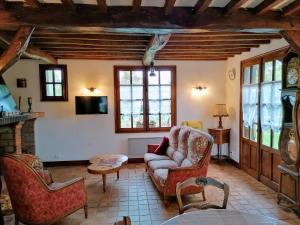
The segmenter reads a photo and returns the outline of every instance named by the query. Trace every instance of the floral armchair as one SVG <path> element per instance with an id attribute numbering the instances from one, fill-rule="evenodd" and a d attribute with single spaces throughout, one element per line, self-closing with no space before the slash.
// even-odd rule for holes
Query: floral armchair
<path id="1" fill-rule="evenodd" d="M 199 130 L 183 126 L 175 126 L 171 128 L 169 135 L 169 146 L 165 155 L 156 155 L 154 152 L 158 145 L 148 145 L 148 151 L 144 156 L 146 168 L 152 180 L 157 188 L 163 195 L 165 204 L 167 202 L 167 196 L 176 196 L 176 184 L 185 180 L 191 177 L 206 177 L 209 163 L 210 161 L 211 150 L 213 142 L 213 138 L 208 134 Z M 202 193 L 204 200 L 205 198 L 203 187 L 196 187 L 188 187 L 182 190 L 182 194 Z"/>
<path id="2" fill-rule="evenodd" d="M 86 219 L 87 217 L 87 198 L 83 178 L 77 178 L 64 183 L 54 183 L 49 172 L 43 169 L 43 164 L 38 158 L 32 155 L 24 154 L 7 154 L 0 157 L 0 160 L 4 177 L 11 200 L 16 220 L 16 224 L 20 221 L 26 224 L 38 225 L 45 224 L 51 224 L 64 217 L 82 208 L 84 208 Z"/>

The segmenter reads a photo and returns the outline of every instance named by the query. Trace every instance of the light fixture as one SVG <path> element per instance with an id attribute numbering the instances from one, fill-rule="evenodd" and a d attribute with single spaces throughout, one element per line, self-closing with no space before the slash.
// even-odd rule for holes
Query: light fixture
<path id="1" fill-rule="evenodd" d="M 150 72 L 149 76 L 153 77 L 156 76 L 155 71 L 154 64 L 153 60 L 150 64 Z"/>
<path id="2" fill-rule="evenodd" d="M 90 88 L 84 88 L 83 92 L 86 94 L 93 93 L 94 94 L 98 94 L 100 92 L 99 89 L 92 87 L 88 87 Z"/>
<path id="3" fill-rule="evenodd" d="M 207 89 L 207 87 L 199 86 L 194 87 L 195 90 L 201 91 Z"/>
<path id="4" fill-rule="evenodd" d="M 226 104 L 216 104 L 214 109 L 214 113 L 213 116 L 215 117 L 219 117 L 219 124 L 218 129 L 223 129 L 222 122 L 222 117 L 227 117 L 229 116 L 227 111 Z"/>

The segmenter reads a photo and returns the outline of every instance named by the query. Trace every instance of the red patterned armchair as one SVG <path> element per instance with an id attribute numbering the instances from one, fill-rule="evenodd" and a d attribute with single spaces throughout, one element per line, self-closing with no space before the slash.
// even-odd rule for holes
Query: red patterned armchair
<path id="1" fill-rule="evenodd" d="M 199 130 L 194 129 L 182 126 L 183 127 L 175 126 L 171 128 L 169 135 L 169 146 L 165 155 L 158 155 L 153 152 L 159 145 L 148 145 L 148 152 L 144 156 L 146 168 L 152 180 L 157 188 L 163 195 L 165 204 L 167 202 L 167 196 L 176 196 L 176 184 L 185 180 L 191 177 L 206 177 L 209 163 L 210 161 L 211 150 L 213 142 L 213 138 L 208 134 Z M 183 189 L 181 193 L 186 194 L 198 193 L 202 192 L 204 200 L 205 198 L 203 187 L 188 187 Z"/>
<path id="2" fill-rule="evenodd" d="M 53 183 L 51 176 L 45 169 L 44 171 L 42 163 L 36 156 L 25 154 L 17 154 L 11 155 L 7 154 L 0 157 L 3 174 L 11 200 L 16 220 L 16 225 L 20 221 L 26 224 L 38 225 L 45 224 L 51 224 L 64 217 L 82 208 L 84 208 L 86 219 L 87 217 L 87 199 L 84 182 L 84 178 L 79 178 L 63 183 Z"/>

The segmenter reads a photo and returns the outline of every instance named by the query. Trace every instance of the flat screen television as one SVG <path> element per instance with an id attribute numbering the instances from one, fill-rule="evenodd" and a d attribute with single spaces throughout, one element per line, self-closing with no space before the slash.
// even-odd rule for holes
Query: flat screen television
<path id="1" fill-rule="evenodd" d="M 77 115 L 90 114 L 107 114 L 108 112 L 108 103 L 107 96 L 77 96 L 75 97 L 76 113 Z"/>

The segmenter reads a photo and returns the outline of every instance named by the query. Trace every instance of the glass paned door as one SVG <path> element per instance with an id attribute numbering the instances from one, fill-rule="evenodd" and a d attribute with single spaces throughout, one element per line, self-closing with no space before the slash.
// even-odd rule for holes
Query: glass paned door
<path id="1" fill-rule="evenodd" d="M 257 139 L 258 133 L 258 90 L 259 84 L 258 86 L 259 78 L 259 64 L 256 64 L 251 66 L 245 67 L 243 73 L 244 71 L 242 90 L 242 100 L 243 122 L 243 137 L 252 141 L 257 142 L 258 138 Z"/>
<path id="2" fill-rule="evenodd" d="M 263 70 L 261 87 L 260 106 L 261 130 L 261 141 L 262 145 L 275 149 L 279 149 L 279 137 L 281 128 L 282 118 L 282 107 L 280 98 L 281 94 L 282 80 L 282 64 L 281 60 L 276 59 L 276 60 L 265 61 L 263 64 Z"/>

